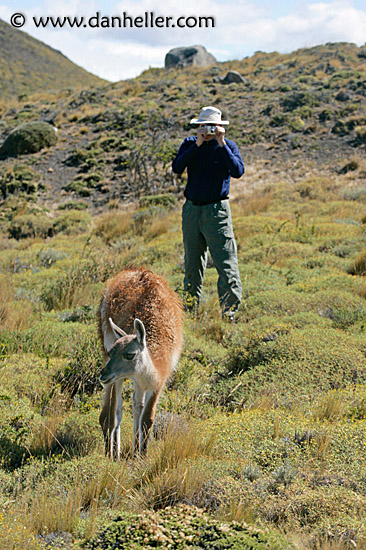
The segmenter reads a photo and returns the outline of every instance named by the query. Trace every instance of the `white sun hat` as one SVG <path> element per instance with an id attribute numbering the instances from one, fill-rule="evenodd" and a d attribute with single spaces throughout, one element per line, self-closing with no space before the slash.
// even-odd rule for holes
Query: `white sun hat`
<path id="1" fill-rule="evenodd" d="M 216 108 L 211 106 L 207 106 L 202 108 L 198 119 L 192 119 L 189 124 L 209 124 L 228 125 L 230 121 L 221 120 L 222 114 L 220 110 Z"/>

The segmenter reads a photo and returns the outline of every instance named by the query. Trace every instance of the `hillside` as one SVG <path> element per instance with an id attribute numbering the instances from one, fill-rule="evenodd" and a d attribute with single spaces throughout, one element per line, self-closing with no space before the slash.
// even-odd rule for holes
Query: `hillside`
<path id="1" fill-rule="evenodd" d="M 52 99 L 41 93 L 25 100 L 0 105 L 0 145 L 10 131 L 22 122 L 50 118 L 59 129 L 58 145 L 41 153 L 8 159 L 1 164 L 1 172 L 13 173 L 17 166 L 30 166 L 40 184 L 38 200 L 51 206 L 56 200 L 81 199 L 90 206 L 101 208 L 110 200 L 121 200 L 169 188 L 179 190 L 184 182 L 172 176 L 170 169 L 171 161 L 182 139 L 193 131 L 188 121 L 198 113 L 203 104 L 219 106 L 230 122 L 228 136 L 236 141 L 248 166 L 259 172 L 264 169 L 288 179 L 298 172 L 306 172 L 306 165 L 320 174 L 330 173 L 334 178 L 352 169 L 355 180 L 362 180 L 364 174 L 357 159 L 363 157 L 366 145 L 366 75 L 365 50 L 352 44 L 338 43 L 300 50 L 287 55 L 258 53 L 249 58 L 219 64 L 210 68 L 170 69 L 149 69 L 137 78 L 96 88 L 62 92 Z M 243 77 L 244 83 L 225 85 L 219 81 L 229 70 L 237 70 Z M 355 157 L 351 168 L 343 168 Z"/>
<path id="2" fill-rule="evenodd" d="M 40 91 L 55 90 L 59 89 L 89 87 L 102 84 L 103 80 L 89 73 L 69 60 L 60 52 L 33 38 L 26 33 L 17 29 L 0 19 L 0 98 L 29 94 Z"/>

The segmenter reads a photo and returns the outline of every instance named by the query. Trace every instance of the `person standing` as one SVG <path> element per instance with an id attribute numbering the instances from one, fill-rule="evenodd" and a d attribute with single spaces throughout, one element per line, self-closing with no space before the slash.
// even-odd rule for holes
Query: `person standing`
<path id="1" fill-rule="evenodd" d="M 181 174 L 187 168 L 188 178 L 184 194 L 186 198 L 182 212 L 182 223 L 184 250 L 184 262 L 185 270 L 184 285 L 186 309 L 196 311 L 201 297 L 203 280 L 207 261 L 207 251 L 209 250 L 219 276 L 217 285 L 220 304 L 224 318 L 232 320 L 241 302 L 242 288 L 238 266 L 237 249 L 233 231 L 229 200 L 230 177 L 239 178 L 244 174 L 245 167 L 237 145 L 225 137 L 225 128 L 230 122 L 222 119 L 222 112 L 213 106 L 202 107 L 199 117 L 191 120 L 191 124 L 198 126 L 196 136 L 185 138 L 172 164 L 173 173 Z"/>

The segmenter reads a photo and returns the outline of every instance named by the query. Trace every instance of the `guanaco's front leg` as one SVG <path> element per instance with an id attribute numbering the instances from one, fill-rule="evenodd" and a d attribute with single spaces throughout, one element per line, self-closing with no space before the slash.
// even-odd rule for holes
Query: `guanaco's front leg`
<path id="1" fill-rule="evenodd" d="M 111 459 L 115 458 L 118 460 L 120 457 L 120 427 L 122 419 L 123 409 L 123 402 L 121 392 L 123 380 L 121 379 L 109 385 L 105 389 L 104 401 L 100 415 L 99 420 L 103 432 L 105 444 L 105 452 Z"/>
<path id="2" fill-rule="evenodd" d="M 140 420 L 142 412 L 144 408 L 145 400 L 145 390 L 144 392 L 136 382 L 133 397 L 133 442 L 134 454 L 139 453 L 140 447 L 139 443 L 140 437 Z"/>

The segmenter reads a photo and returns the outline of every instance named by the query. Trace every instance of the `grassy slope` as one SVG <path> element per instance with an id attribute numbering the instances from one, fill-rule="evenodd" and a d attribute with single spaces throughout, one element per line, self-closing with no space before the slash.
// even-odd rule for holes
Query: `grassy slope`
<path id="1" fill-rule="evenodd" d="M 270 199 L 260 204 L 264 191 L 259 189 L 246 201 L 247 213 L 242 216 L 240 189 L 232 205 L 239 249 L 240 268 L 246 297 L 235 326 L 221 322 L 216 295 L 216 271 L 207 269 L 203 305 L 197 319 L 186 319 L 185 348 L 177 373 L 160 403 L 161 412 L 180 414 L 190 425 L 189 437 L 173 433 L 165 440 L 152 442 L 146 462 L 132 464 L 128 457 L 131 438 L 130 384 L 125 384 L 126 410 L 123 431 L 126 459 L 118 467 L 104 460 L 98 420 L 100 390 L 95 376 L 103 363 L 95 332 L 94 314 L 103 280 L 127 263 L 146 264 L 165 276 L 180 293 L 182 286 L 182 250 L 178 209 L 114 211 L 88 221 L 91 229 L 79 233 L 73 224 L 51 239 L 4 240 L 7 248 L 0 253 L 4 331 L 2 335 L 0 436 L 2 441 L 0 502 L 5 514 L 0 527 L 10 549 L 14 530 L 30 544 L 35 533 L 43 534 L 43 541 L 76 540 L 92 536 L 98 527 L 124 511 L 134 514 L 144 509 L 155 510 L 181 502 L 207 509 L 211 517 L 244 520 L 259 527 L 281 528 L 299 549 L 330 534 L 341 548 L 341 541 L 366 539 L 362 518 L 366 499 L 365 474 L 366 368 L 364 339 L 366 290 L 363 277 L 349 274 L 363 250 L 365 233 L 357 201 L 342 198 L 342 185 L 320 198 L 301 197 L 296 184 L 273 189 Z M 90 547 L 103 549 L 112 534 L 106 534 Z"/>
<path id="2" fill-rule="evenodd" d="M 25 121 L 51 117 L 59 130 L 59 140 L 56 146 L 33 155 L 25 155 L 2 161 L 0 168 L 0 179 L 11 178 L 18 167 L 29 167 L 37 172 L 43 185 L 37 199 L 51 207 L 55 200 L 79 199 L 101 210 L 111 199 L 116 200 L 183 185 L 179 178 L 173 178 L 170 169 L 170 161 L 181 141 L 190 131 L 188 122 L 205 103 L 219 106 L 230 121 L 228 135 L 238 143 L 248 167 L 256 170 L 258 178 L 263 163 L 271 163 L 273 173 L 290 180 L 293 176 L 298 180 L 306 173 L 308 164 L 312 174 L 336 176 L 343 169 L 352 173 L 353 181 L 365 179 L 359 161 L 365 149 L 366 123 L 365 99 L 366 81 L 365 64 L 361 49 L 351 44 L 339 43 L 302 50 L 287 55 L 258 53 L 254 57 L 219 64 L 215 67 L 184 70 L 149 69 L 138 78 L 89 90 L 60 92 L 52 95 L 39 93 L 26 100 L 0 103 L 2 140 L 16 126 Z M 229 69 L 239 70 L 245 80 L 244 84 L 224 85 L 217 81 L 218 76 L 224 76 Z"/>
<path id="3" fill-rule="evenodd" d="M 341 155 L 323 166 L 320 153 L 308 156 L 313 138 L 301 133 L 303 148 L 276 141 L 287 129 L 261 125 L 260 139 L 248 147 L 249 134 L 237 134 L 247 162 L 247 175 L 239 182 L 233 182 L 232 208 L 244 294 L 236 326 L 221 322 L 216 293 L 216 271 L 209 267 L 206 273 L 203 303 L 197 318 L 186 318 L 185 346 L 177 372 L 160 402 L 160 413 L 178 413 L 189 427 L 184 437 L 172 429 L 165 439 L 152 442 L 145 462 L 130 460 L 132 384 L 124 384 L 125 412 L 122 431 L 124 459 L 117 465 L 104 459 L 98 419 L 100 391 L 96 378 L 103 361 L 95 331 L 95 312 L 104 280 L 127 264 L 146 265 L 165 276 L 176 291 L 182 292 L 183 262 L 179 205 L 174 206 L 175 193 L 148 206 L 130 202 L 127 208 L 114 199 L 100 215 L 90 210 L 59 210 L 29 201 L 29 195 L 9 195 L 3 203 L 0 263 L 0 316 L 2 324 L 0 343 L 0 533 L 5 548 L 43 548 L 48 544 L 70 548 L 87 539 L 89 548 L 108 548 L 116 532 L 123 533 L 119 548 L 127 536 L 126 520 L 132 523 L 135 543 L 151 544 L 205 544 L 213 536 L 225 549 L 232 542 L 242 549 L 247 527 L 236 528 L 233 519 L 260 528 L 249 536 L 254 539 L 273 537 L 270 548 L 344 548 L 365 545 L 366 465 L 366 350 L 364 340 L 366 309 L 365 264 L 365 189 L 362 179 L 366 166 L 361 151 L 346 142 L 355 139 L 355 127 L 342 137 L 331 134 L 339 108 L 332 98 L 330 121 L 320 124 L 316 136 L 331 136 L 325 145 L 337 145 Z M 69 138 L 95 154 L 82 157 L 83 174 L 94 173 L 94 161 L 106 163 L 99 170 L 107 174 L 114 156 L 121 153 L 113 138 L 127 139 L 124 118 L 92 118 L 102 112 L 101 100 L 114 112 L 122 89 L 129 108 L 129 138 L 145 142 L 138 122 L 160 90 L 156 76 L 172 79 L 167 98 L 181 94 L 177 104 L 165 98 L 167 113 L 176 118 L 180 107 L 191 113 L 201 99 L 186 83 L 187 73 L 149 72 L 134 81 L 123 83 L 73 108 L 73 122 L 63 115 Z M 42 153 L 16 172 L 18 181 L 31 181 L 47 154 Z M 249 94 L 258 99 L 258 112 L 268 100 L 262 69 Z M 339 45 L 347 63 L 358 62 L 356 47 Z M 304 69 L 319 61 L 319 51 L 302 51 Z M 346 151 L 353 150 L 355 169 L 339 173 L 347 161 Z M 227 108 L 238 94 L 236 87 L 221 97 Z M 258 56 L 244 62 L 254 80 Z M 170 128 L 179 143 L 185 132 L 178 123 Z M 264 68 L 278 58 L 260 53 Z M 163 162 L 156 169 L 161 180 L 166 176 Z M 105 531 L 101 530 L 118 516 L 122 518 Z M 259 157 L 258 151 L 270 156 L 271 163 Z M 325 105 L 312 108 L 316 118 Z M 331 98 L 337 93 L 331 88 L 324 88 Z M 218 529 L 215 517 L 227 523 Z M 285 532 L 286 542 L 281 541 L 277 531 Z M 74 209 L 88 199 L 79 197 Z M 202 507 L 210 516 L 202 520 Z M 346 86 L 356 77 L 347 75 Z M 95 136 L 99 143 L 88 149 Z M 363 104 L 356 102 L 359 116 Z M 72 102 L 61 95 L 59 101 Z"/>
<path id="4" fill-rule="evenodd" d="M 21 31 L 13 28 L 0 19 L 0 98 L 8 97 L 36 92 L 40 90 L 44 91 L 71 88 L 89 87 L 102 84 L 103 80 L 89 73 L 69 60 L 64 55 Z"/>

